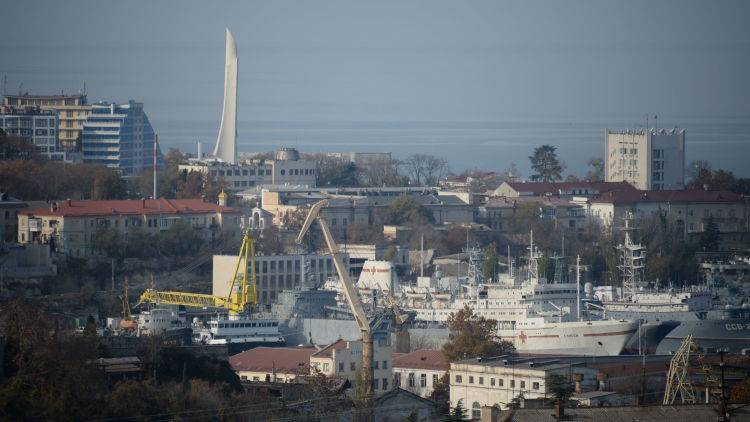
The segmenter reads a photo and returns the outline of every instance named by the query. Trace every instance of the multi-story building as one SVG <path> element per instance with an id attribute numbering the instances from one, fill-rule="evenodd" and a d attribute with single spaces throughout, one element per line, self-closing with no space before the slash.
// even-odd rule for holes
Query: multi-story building
<path id="1" fill-rule="evenodd" d="M 58 128 L 59 124 L 58 113 L 54 111 L 41 109 L 36 106 L 15 107 L 11 106 L 0 106 L 0 128 L 9 136 L 17 136 L 31 141 L 37 153 L 51 160 L 64 161 L 66 157 L 58 139 L 59 132 Z"/>
<path id="2" fill-rule="evenodd" d="M 496 231 L 508 231 L 521 213 L 532 213 L 536 217 L 550 220 L 558 227 L 571 231 L 581 231 L 587 226 L 586 207 L 576 202 L 552 196 L 520 196 L 518 197 L 490 197 L 482 204 L 477 207 L 477 216 L 476 221 Z"/>
<path id="3" fill-rule="evenodd" d="M 281 187 L 265 189 L 262 191 L 261 208 L 273 215 L 274 224 L 282 225 L 286 216 L 305 209 L 314 203 L 323 199 L 328 199 L 328 206 L 322 209 L 321 213 L 327 220 L 332 228 L 345 227 L 351 224 L 360 224 L 371 225 L 375 220 L 377 210 L 385 210 L 392 202 L 400 198 L 409 198 L 419 203 L 432 215 L 434 223 L 439 225 L 453 223 L 472 223 L 474 218 L 474 210 L 470 193 L 445 192 L 432 188 L 393 187 L 375 188 L 318 188 L 314 189 L 304 188 Z"/>
<path id="4" fill-rule="evenodd" d="M 203 239 L 210 240 L 219 236 L 240 238 L 240 210 L 207 202 L 200 199 L 176 199 L 172 200 L 161 198 L 157 200 L 126 200 L 92 201 L 67 200 L 53 203 L 47 208 L 22 211 L 18 213 L 18 242 L 22 244 L 31 243 L 50 244 L 54 251 L 76 257 L 98 256 L 102 252 L 95 247 L 95 237 L 98 232 L 104 230 L 114 230 L 124 236 L 134 231 L 140 234 L 155 234 L 168 229 L 178 222 L 182 221 L 190 224 Z"/>
<path id="5" fill-rule="evenodd" d="M 283 148 L 275 152 L 275 160 L 251 160 L 233 164 L 217 160 L 206 160 L 202 159 L 192 160 L 179 165 L 179 170 L 189 172 L 194 171 L 209 175 L 215 178 L 225 180 L 228 184 L 227 189 L 236 192 L 263 185 L 296 185 L 310 187 L 315 187 L 317 178 L 317 163 L 313 160 L 300 159 L 299 153 L 294 148 Z"/>
<path id="6" fill-rule="evenodd" d="M 91 113 L 83 124 L 82 147 L 83 158 L 84 162 L 102 164 L 120 171 L 122 175 L 126 177 L 138 176 L 145 170 L 153 167 L 155 133 L 143 109 L 143 104 L 132 100 L 125 104 L 119 104 L 101 102 L 91 106 Z M 162 166 L 163 160 L 157 145 L 157 155 L 158 165 Z"/>
<path id="7" fill-rule="evenodd" d="M 441 351 L 437 350 L 422 349 L 410 353 L 394 355 L 393 362 L 394 387 L 398 387 L 419 395 L 426 398 L 431 395 L 435 387 L 448 372 L 450 368 L 450 364 Z"/>
<path id="8" fill-rule="evenodd" d="M 332 258 L 327 254 L 282 254 L 280 255 L 257 255 L 255 259 L 258 294 L 258 301 L 262 306 L 269 307 L 276 301 L 279 294 L 283 291 L 323 284 L 328 278 L 337 276 Z M 213 255 L 213 295 L 222 296 L 227 296 L 229 285 L 238 259 L 238 255 Z M 349 260 L 347 253 L 340 256 L 348 268 Z"/>
<path id="9" fill-rule="evenodd" d="M 13 243 L 17 237 L 18 229 L 18 213 L 27 207 L 26 203 L 10 196 L 6 193 L 0 191 L 0 244 L 9 243 Z"/>
<path id="10" fill-rule="evenodd" d="M 583 362 L 561 362 L 556 359 L 496 357 L 468 359 L 450 364 L 450 399 L 451 407 L 456 407 L 460 401 L 463 408 L 467 409 L 472 420 L 482 418 L 482 407 L 487 406 L 505 409 L 516 399 L 522 397 L 527 400 L 552 397 L 549 381 L 553 374 L 561 375 L 572 382 L 574 374 L 582 374 L 581 388 L 594 389 L 597 384 L 596 378 L 597 370 L 583 366 Z"/>
<path id="11" fill-rule="evenodd" d="M 675 128 L 669 131 L 664 129 L 654 130 L 631 130 L 616 132 L 605 131 L 605 181 L 610 182 L 628 181 L 638 189 L 645 190 L 682 189 L 686 186 L 684 182 L 685 160 L 685 131 Z"/>
<path id="12" fill-rule="evenodd" d="M 352 385 L 356 384 L 358 371 L 362 366 L 362 341 L 354 341 L 338 340 L 310 356 L 310 366 L 316 368 L 323 374 L 348 380 Z M 391 345 L 384 339 L 374 341 L 373 362 L 373 391 L 374 395 L 380 395 L 392 389 L 393 372 L 392 365 L 393 354 Z"/>
<path id="13" fill-rule="evenodd" d="M 32 106 L 39 107 L 43 110 L 50 110 L 58 113 L 59 123 L 59 140 L 60 144 L 65 151 L 75 151 L 80 149 L 80 142 L 84 123 L 91 111 L 91 107 L 87 103 L 87 99 L 85 94 L 68 95 L 34 95 L 25 94 L 21 95 L 5 95 L 4 100 L 4 105 L 22 108 L 28 106 Z"/>
<path id="14" fill-rule="evenodd" d="M 230 364 L 242 381 L 261 382 L 282 382 L 287 383 L 294 382 L 297 378 L 309 375 L 310 369 L 310 356 L 318 350 L 313 347 L 284 347 L 280 348 L 262 347 L 257 347 L 232 356 L 228 359 Z"/>
<path id="15" fill-rule="evenodd" d="M 569 199 L 576 197 L 585 197 L 589 198 L 594 197 L 606 192 L 617 190 L 635 190 L 636 188 L 628 182 L 597 182 L 582 181 L 578 182 L 503 182 L 498 188 L 493 191 L 492 196 L 497 197 L 507 197 L 511 198 L 531 196 L 542 197 L 550 196 Z"/>
<path id="16" fill-rule="evenodd" d="M 710 217 L 717 225 L 723 242 L 740 243 L 748 237 L 748 201 L 741 195 L 726 191 L 683 190 L 643 191 L 612 191 L 589 200 L 587 204 L 589 217 L 605 227 L 622 227 L 626 216 L 631 213 L 637 218 L 660 216 L 667 217 L 682 227 L 686 238 L 694 237 L 704 231 Z"/>

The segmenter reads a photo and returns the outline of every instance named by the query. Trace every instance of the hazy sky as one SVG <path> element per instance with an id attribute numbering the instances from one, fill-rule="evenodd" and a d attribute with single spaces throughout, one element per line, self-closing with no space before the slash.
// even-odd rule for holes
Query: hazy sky
<path id="1" fill-rule="evenodd" d="M 0 76 L 7 75 L 9 92 L 16 92 L 20 83 L 31 93 L 77 91 L 85 79 L 90 99 L 142 100 L 157 130 L 171 128 L 174 143 L 182 141 L 173 127 L 187 121 L 215 134 L 219 119 L 223 81 L 224 27 L 231 28 L 238 45 L 241 131 L 257 122 L 497 122 L 559 119 L 572 122 L 595 121 L 611 126 L 640 123 L 646 113 L 657 113 L 665 124 L 681 124 L 702 119 L 745 119 L 750 117 L 750 1 L 600 1 L 436 1 L 281 1 L 41 1 L 4 1 L 0 9 Z"/>

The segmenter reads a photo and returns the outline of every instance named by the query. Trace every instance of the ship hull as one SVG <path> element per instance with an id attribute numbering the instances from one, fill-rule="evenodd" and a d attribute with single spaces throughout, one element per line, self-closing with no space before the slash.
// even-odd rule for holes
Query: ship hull
<path id="1" fill-rule="evenodd" d="M 724 351 L 731 353 L 741 353 L 750 351 L 750 318 L 728 318 L 730 319 L 695 321 L 684 321 L 664 338 L 657 348 L 657 354 L 670 354 L 676 351 L 685 337 L 692 334 L 695 342 L 702 350 L 711 352 Z"/>
<path id="2" fill-rule="evenodd" d="M 623 354 L 655 354 L 659 344 L 672 330 L 680 324 L 678 321 L 655 321 L 651 322 L 642 323 L 633 336 L 629 339 L 624 348 Z"/>
<path id="3" fill-rule="evenodd" d="M 567 355 L 611 356 L 621 354 L 625 345 L 637 330 L 637 323 L 629 321 L 595 321 L 593 322 L 574 322 L 550 324 L 542 328 L 507 330 L 500 330 L 499 335 L 504 339 L 511 340 L 519 353 Z"/>

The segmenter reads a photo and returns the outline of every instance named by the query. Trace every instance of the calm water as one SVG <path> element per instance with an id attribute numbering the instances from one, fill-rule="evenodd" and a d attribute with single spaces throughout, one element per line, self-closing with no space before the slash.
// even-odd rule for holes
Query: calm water
<path id="1" fill-rule="evenodd" d="M 239 122 L 239 151 L 267 151 L 283 146 L 294 146 L 303 152 L 324 151 L 388 151 L 401 158 L 414 153 L 426 153 L 447 157 L 454 173 L 469 168 L 504 170 L 514 162 L 523 174 L 528 174 L 528 158 L 534 147 L 544 144 L 556 145 L 561 158 L 567 164 L 569 172 L 581 175 L 586 172 L 586 163 L 589 158 L 603 155 L 604 128 L 619 129 L 628 127 L 625 122 L 595 121 L 583 123 L 549 120 L 485 123 L 443 122 Z M 750 157 L 750 119 L 696 120 L 679 124 L 686 129 L 686 162 L 698 159 L 708 159 L 715 168 L 726 168 L 742 176 L 750 176 L 750 170 L 738 157 Z M 178 147 L 186 151 L 196 151 L 196 141 L 202 140 L 204 152 L 212 150 L 219 122 L 203 121 L 154 120 L 153 123 L 160 135 L 160 141 L 164 147 Z"/>

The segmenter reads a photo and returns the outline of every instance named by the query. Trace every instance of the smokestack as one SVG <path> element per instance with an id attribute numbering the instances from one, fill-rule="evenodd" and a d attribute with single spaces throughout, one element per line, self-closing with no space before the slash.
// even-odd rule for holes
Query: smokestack
<path id="1" fill-rule="evenodd" d="M 202 159 L 203 156 L 202 151 L 202 144 L 199 140 L 197 143 L 197 157 L 198 159 Z"/>

